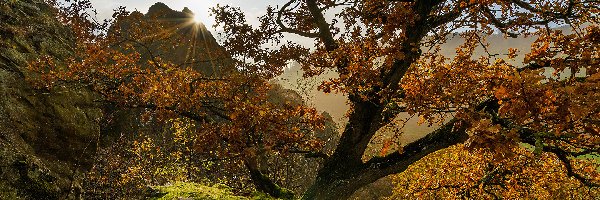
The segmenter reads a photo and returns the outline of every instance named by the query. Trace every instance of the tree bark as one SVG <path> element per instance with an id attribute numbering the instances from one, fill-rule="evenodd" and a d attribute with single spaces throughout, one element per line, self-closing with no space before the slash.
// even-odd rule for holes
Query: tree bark
<path id="1" fill-rule="evenodd" d="M 251 156 L 248 158 L 243 159 L 244 164 L 249 171 L 252 181 L 258 191 L 268 194 L 273 197 L 280 199 L 293 199 L 294 195 L 293 193 L 281 187 L 274 182 L 259 169 L 257 162 L 256 157 Z"/>
<path id="2" fill-rule="evenodd" d="M 335 161 L 331 158 L 320 171 L 315 182 L 304 195 L 303 199 L 329 200 L 332 199 L 348 199 L 358 189 L 372 183 L 381 178 L 391 174 L 400 173 L 404 171 L 412 164 L 429 154 L 456 144 L 463 143 L 469 138 L 464 128 L 456 126 L 458 121 L 453 119 L 435 131 L 418 140 L 407 145 L 403 148 L 403 152 L 396 152 L 384 157 L 375 157 L 364 163 L 356 164 L 350 163 L 340 159 Z"/>
<path id="3" fill-rule="evenodd" d="M 347 124 L 334 153 L 325 162 L 323 166 L 319 171 L 315 182 L 304 195 L 303 199 L 347 199 L 359 188 L 365 185 L 360 183 L 356 178 L 362 170 L 363 165 L 362 158 L 364 150 L 367 146 L 371 138 L 380 127 L 374 126 L 371 122 L 378 113 L 377 105 L 370 102 L 361 102 L 356 104 Z"/>

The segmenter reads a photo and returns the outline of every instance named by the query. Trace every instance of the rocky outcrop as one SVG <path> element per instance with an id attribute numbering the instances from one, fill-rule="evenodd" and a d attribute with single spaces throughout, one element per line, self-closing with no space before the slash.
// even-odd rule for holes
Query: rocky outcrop
<path id="1" fill-rule="evenodd" d="M 136 11 L 132 12 L 128 16 L 117 19 L 108 32 L 119 38 L 129 39 L 138 52 L 142 53 L 141 58 L 141 65 L 147 65 L 149 61 L 158 56 L 162 60 L 184 67 L 190 67 L 203 73 L 210 76 L 216 76 L 230 73 L 235 70 L 232 60 L 224 48 L 220 46 L 214 37 L 207 29 L 204 24 L 193 21 L 193 14 L 187 7 L 180 11 L 173 10 L 163 3 L 158 2 L 151 6 L 146 14 Z"/>
<path id="2" fill-rule="evenodd" d="M 29 76 L 26 69 L 27 62 L 41 55 L 47 55 L 59 58 L 65 58 L 70 55 L 69 38 L 69 31 L 56 20 L 53 9 L 41 0 L 1 0 L 0 5 L 0 199 L 76 199 L 81 192 L 81 178 L 83 173 L 91 164 L 99 133 L 99 121 L 102 116 L 102 110 L 94 103 L 95 94 L 80 86 L 57 87 L 51 91 L 36 91 L 26 80 Z"/>

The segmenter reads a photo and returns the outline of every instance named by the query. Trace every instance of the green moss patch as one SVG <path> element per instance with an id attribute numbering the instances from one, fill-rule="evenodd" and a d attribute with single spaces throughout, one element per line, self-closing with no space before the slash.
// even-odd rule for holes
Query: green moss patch
<path id="1" fill-rule="evenodd" d="M 177 199 L 188 198 L 196 200 L 215 200 L 219 199 L 228 200 L 243 200 L 248 198 L 243 197 L 234 195 L 227 187 L 219 185 L 212 186 L 208 186 L 200 184 L 194 183 L 179 182 L 174 184 L 166 186 L 160 186 L 152 187 L 156 192 L 156 197 L 150 198 L 157 200 L 164 200 Z"/>
<path id="2" fill-rule="evenodd" d="M 227 186 L 223 185 L 218 185 L 209 186 L 202 184 L 197 183 L 181 182 L 177 182 L 171 185 L 161 186 L 155 186 L 151 187 L 154 191 L 153 190 L 154 195 L 149 199 L 156 200 L 188 199 L 199 200 L 275 200 L 268 195 L 258 192 L 253 193 L 251 197 L 238 196 L 233 193 Z"/>

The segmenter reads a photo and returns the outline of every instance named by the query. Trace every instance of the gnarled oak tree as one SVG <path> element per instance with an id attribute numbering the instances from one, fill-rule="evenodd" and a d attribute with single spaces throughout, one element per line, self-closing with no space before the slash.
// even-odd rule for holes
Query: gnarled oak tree
<path id="1" fill-rule="evenodd" d="M 409 165 L 431 153 L 455 144 L 466 143 L 468 147 L 484 147 L 493 151 L 499 160 L 509 157 L 514 146 L 520 142 L 532 144 L 537 151 L 553 152 L 571 175 L 590 187 L 599 185 L 597 171 L 586 172 L 576 171 L 571 165 L 572 156 L 598 152 L 600 143 L 599 126 L 599 51 L 598 2 L 582 0 L 366 0 L 290 0 L 281 6 L 268 8 L 260 27 L 252 29 L 245 22 L 239 9 L 227 6 L 215 8 L 217 22 L 225 28 L 225 48 L 258 59 L 263 55 L 262 45 L 284 38 L 286 33 L 315 39 L 314 46 L 301 48 L 293 43 L 283 44 L 280 53 L 301 64 L 307 77 L 318 75 L 329 69 L 336 71 L 339 77 L 322 82 L 319 88 L 325 92 L 339 92 L 347 95 L 351 108 L 348 114 L 349 119 L 334 153 L 326 159 L 313 186 L 305 194 L 304 199 L 345 199 L 358 189 L 382 177 L 406 170 Z M 376 132 L 393 121 L 402 112 L 419 115 L 430 122 L 447 121 L 439 129 L 410 144 L 405 144 L 400 151 L 363 161 L 365 150 Z M 472 57 L 477 46 L 487 52 L 489 45 L 485 40 L 486 36 L 497 32 L 509 37 L 538 37 L 529 50 L 522 62 L 512 62 L 517 54 L 518 49 L 507 49 L 507 55 L 490 54 L 480 57 Z M 465 43 L 456 49 L 456 54 L 452 59 L 440 55 L 440 45 L 456 33 L 465 38 Z M 546 76 L 542 71 L 553 69 L 558 73 L 568 73 L 570 77 Z M 569 26 L 571 33 L 551 29 L 558 26 Z M 335 16 L 329 21 L 326 16 Z"/>

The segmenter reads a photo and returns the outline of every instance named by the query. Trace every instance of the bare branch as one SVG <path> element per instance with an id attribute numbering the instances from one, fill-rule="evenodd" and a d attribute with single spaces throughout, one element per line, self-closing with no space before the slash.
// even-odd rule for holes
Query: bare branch
<path id="1" fill-rule="evenodd" d="M 286 32 L 299 35 L 305 37 L 311 38 L 315 38 L 319 37 L 319 34 L 318 33 L 314 33 L 306 32 L 301 31 L 287 27 L 282 21 L 283 12 L 284 13 L 285 13 L 290 5 L 296 1 L 297 0 L 290 0 L 290 1 L 283 5 L 277 14 L 277 17 L 275 22 L 278 24 L 281 29 L 280 32 Z"/>
<path id="2" fill-rule="evenodd" d="M 325 19 L 321 10 L 322 9 L 318 7 L 316 0 L 306 0 L 306 3 L 309 10 L 313 18 L 313 20 L 319 30 L 319 37 L 324 44 L 327 51 L 332 51 L 338 48 L 338 46 L 335 40 L 331 31 L 330 26 Z"/>
<path id="3" fill-rule="evenodd" d="M 585 185 L 591 187 L 600 187 L 600 184 L 594 182 L 590 180 L 575 172 L 574 171 L 570 160 L 567 156 L 571 154 L 557 147 L 553 147 L 545 146 L 542 151 L 549 152 L 550 152 L 556 155 L 561 161 L 565 167 L 567 171 L 567 175 L 572 177 L 578 180 Z"/>
<path id="4" fill-rule="evenodd" d="M 291 150 L 290 153 L 295 153 L 304 154 L 305 158 L 321 158 L 326 159 L 330 156 L 322 152 L 318 152 L 302 150 Z"/>
<path id="5" fill-rule="evenodd" d="M 516 38 L 518 37 L 518 34 L 511 32 L 510 33 L 507 29 L 511 26 L 508 24 L 503 22 L 496 18 L 489 8 L 486 6 L 481 6 L 481 10 L 483 11 L 484 16 L 489 19 L 491 23 L 503 33 L 509 36 L 509 37 Z"/>
<path id="6" fill-rule="evenodd" d="M 381 174 L 382 176 L 403 171 L 411 164 L 419 160 L 429 154 L 441 149 L 464 142 L 469 138 L 464 128 L 458 127 L 459 120 L 453 119 L 440 128 L 420 139 L 405 146 L 404 147 L 402 152 L 395 152 L 384 157 L 374 157 L 364 164 L 364 168 L 370 173 L 375 174 Z"/>

